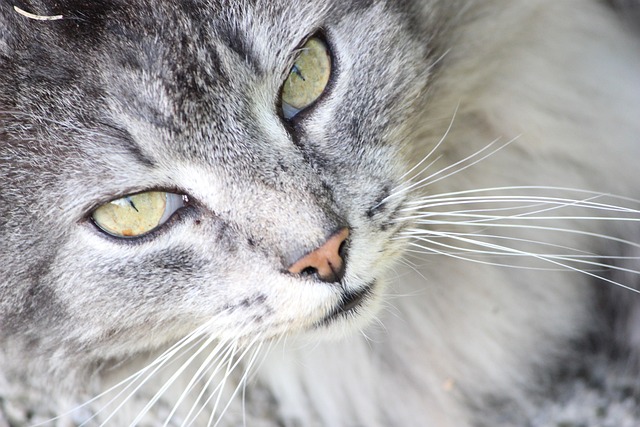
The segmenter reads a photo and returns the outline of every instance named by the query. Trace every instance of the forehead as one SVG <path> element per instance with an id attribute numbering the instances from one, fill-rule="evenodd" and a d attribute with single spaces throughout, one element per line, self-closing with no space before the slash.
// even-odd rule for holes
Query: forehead
<path id="1" fill-rule="evenodd" d="M 67 121 L 71 115 L 79 123 L 103 130 L 105 122 L 131 134 L 132 140 L 152 151 L 160 145 L 172 150 L 179 149 L 203 158 L 211 156 L 211 147 L 238 153 L 254 154 L 256 146 L 244 147 L 249 141 L 274 132 L 286 137 L 276 113 L 279 90 L 291 66 L 295 51 L 307 37 L 317 31 L 324 31 L 331 36 L 342 30 L 345 39 L 359 32 L 368 45 L 350 49 L 351 56 L 367 54 L 384 33 L 374 17 L 389 17 L 388 13 L 362 13 L 378 8 L 381 2 L 359 1 L 345 2 L 257 0 L 154 2 L 146 0 L 94 1 L 62 0 L 30 3 L 30 12 L 42 15 L 62 15 L 65 19 L 47 22 L 31 20 L 12 11 L 6 3 L 0 6 L 4 19 L 13 26 L 8 32 L 13 35 L 9 77 L 15 81 L 5 87 L 17 87 L 24 100 L 22 109 L 46 110 L 49 117 Z M 375 78 L 389 61 L 372 60 L 376 69 L 371 78 Z M 358 82 L 366 80 L 363 64 L 358 64 Z M 397 53 L 403 44 L 395 44 L 393 49 L 377 49 Z"/>
<path id="2" fill-rule="evenodd" d="M 1 17 L 9 28 L 6 46 L 8 61 L 0 60 L 0 65 L 7 67 L 6 77 L 14 79 L 13 87 L 19 89 L 25 109 L 37 104 L 35 100 L 43 94 L 49 95 L 40 104 L 54 118 L 58 109 L 61 116 L 82 112 L 82 121 L 90 120 L 98 103 L 108 102 L 113 105 L 101 106 L 102 113 L 114 109 L 157 127 L 178 131 L 190 121 L 216 121 L 216 117 L 246 114 L 242 101 L 249 91 L 257 91 L 257 86 L 265 86 L 265 93 L 274 92 L 288 70 L 293 52 L 310 33 L 319 30 L 331 9 L 326 3 L 315 1 L 192 1 L 166 2 L 141 0 L 103 1 L 54 1 L 30 2 L 27 12 L 44 16 L 61 15 L 64 19 L 53 21 L 39 21 L 20 15 L 7 3 L 0 5 Z M 74 99 L 74 105 L 66 105 L 69 99 Z"/>
<path id="3" fill-rule="evenodd" d="M 237 55 L 241 58 L 259 64 L 266 49 L 279 53 L 289 47 L 307 33 L 319 28 L 332 8 L 328 2 L 303 0 L 292 2 L 260 0 L 198 1 L 189 0 L 177 2 L 140 0 L 112 1 L 88 1 L 67 0 L 37 8 L 44 15 L 59 15 L 64 18 L 59 22 L 49 24 L 57 29 L 58 42 L 79 46 L 83 45 L 86 49 L 106 47 L 115 42 L 119 48 L 134 47 L 152 48 L 160 42 L 164 47 L 155 53 L 178 54 L 194 46 L 215 51 L 224 50 Z"/>
<path id="4" fill-rule="evenodd" d="M 375 7 L 376 3 L 368 1 L 337 2 L 312 0 L 287 1 L 271 0 L 185 1 L 175 2 L 140 0 L 94 1 L 64 0 L 53 2 L 35 0 L 29 4 L 28 12 L 46 16 L 59 15 L 64 19 L 53 21 L 37 21 L 18 14 L 6 3 L 0 5 L 3 20 L 11 26 L 7 33 L 11 39 L 7 49 L 13 58 L 11 62 L 21 62 L 27 77 L 37 77 L 45 72 L 52 87 L 72 86 L 82 89 L 84 83 L 101 83 L 103 87 L 93 87 L 94 95 L 99 95 L 100 90 L 120 81 L 129 88 L 126 92 L 133 93 L 130 79 L 137 77 L 145 83 L 149 94 L 160 84 L 176 98 L 186 97 L 195 89 L 224 87 L 234 89 L 251 83 L 254 78 L 273 76 L 278 83 L 289 68 L 291 58 L 304 39 L 314 32 L 335 26 L 352 11 Z M 188 106 L 183 99 L 177 99 L 180 107 Z"/>

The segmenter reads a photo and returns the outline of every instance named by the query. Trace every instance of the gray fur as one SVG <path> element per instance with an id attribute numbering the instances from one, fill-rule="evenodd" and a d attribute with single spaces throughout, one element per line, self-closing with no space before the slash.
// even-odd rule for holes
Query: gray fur
<path id="1" fill-rule="evenodd" d="M 638 288 L 640 117 L 640 40 L 621 23 L 611 3 L 594 0 L 375 1 L 64 1 L 28 0 L 0 3 L 0 426 L 101 424 L 180 425 L 192 407 L 203 409 L 195 425 L 208 425 L 220 384 L 219 425 L 284 426 L 392 426 L 559 425 L 564 422 L 627 426 L 640 424 L 637 380 L 640 338 L 638 294 L 617 285 Z M 163 227 L 140 239 L 124 240 L 105 235 L 89 220 L 92 210 L 117 197 L 154 189 L 188 195 L 189 203 Z M 319 31 L 327 38 L 335 68 L 328 88 L 317 104 L 289 123 L 279 115 L 279 92 L 296 50 L 307 37 Z M 350 230 L 346 276 L 339 285 L 289 274 L 285 269 L 346 225 Z M 186 335 L 209 341 L 202 352 L 185 344 L 186 354 L 177 354 L 119 406 L 110 387 L 148 365 Z M 476 189 L 483 205 L 461 200 L 414 209 L 435 196 Z M 366 291 L 367 297 L 355 311 L 326 320 L 351 295 Z M 190 391 L 190 381 L 201 366 L 222 367 L 209 384 L 201 377 Z M 205 361 L 219 342 L 237 351 L 224 361 Z M 144 414 L 142 409 L 182 365 L 186 369 Z M 496 215 L 492 221 L 456 223 L 459 213 Z M 580 411 L 594 402 L 605 402 L 612 411 Z M 410 189 L 411 184 L 440 171 L 428 186 Z M 631 13 L 637 2 L 614 2 L 618 11 Z M 15 11 L 14 5 L 26 12 L 63 19 L 37 20 Z M 202 386 L 215 397 L 205 405 L 197 399 Z M 493 223 L 513 224 L 516 217 L 522 228 L 492 228 Z M 243 385 L 244 368 L 255 374 Z M 507 195 L 512 198 L 499 204 L 490 199 Z M 483 154 L 513 140 L 489 157 Z M 235 359 L 241 365 L 223 374 Z M 494 244 L 480 247 L 468 239 Z M 256 360 L 249 355 L 262 344 Z"/>

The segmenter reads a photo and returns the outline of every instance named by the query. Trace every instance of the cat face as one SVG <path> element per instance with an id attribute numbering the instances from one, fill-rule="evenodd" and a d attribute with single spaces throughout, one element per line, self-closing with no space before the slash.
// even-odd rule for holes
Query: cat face
<path id="1" fill-rule="evenodd" d="M 198 330 L 219 338 L 246 340 L 312 331 L 331 336 L 348 325 L 360 325 L 374 313 L 384 286 L 386 270 L 402 249 L 394 236 L 403 228 L 396 216 L 406 197 L 388 197 L 399 188 L 404 167 L 401 155 L 407 116 L 428 81 L 430 46 L 411 42 L 409 21 L 393 6 L 363 2 L 344 3 L 232 2 L 209 5 L 196 2 L 149 6 L 142 2 L 112 2 L 99 6 L 70 1 L 55 5 L 63 20 L 40 21 L 22 16 L 7 4 L 1 5 L 3 25 L 10 30 L 2 35 L 1 131 L 2 195 L 0 233 L 3 237 L 2 335 L 25 338 L 36 351 L 46 352 L 63 344 L 69 355 L 112 357 L 158 346 Z M 282 89 L 311 37 L 326 46 L 329 80 L 311 102 L 292 117 L 282 111 Z M 159 194 L 162 211 L 166 192 L 176 202 L 158 226 L 146 226 L 138 236 L 118 236 L 101 228 L 95 213 L 104 205 L 139 211 L 133 203 L 151 192 Z M 343 280 L 325 281 L 316 274 L 300 274 L 289 267 L 321 246 L 340 230 L 349 230 L 340 254 L 345 264 Z M 28 9 L 44 15 L 55 12 L 45 3 L 31 2 Z"/>

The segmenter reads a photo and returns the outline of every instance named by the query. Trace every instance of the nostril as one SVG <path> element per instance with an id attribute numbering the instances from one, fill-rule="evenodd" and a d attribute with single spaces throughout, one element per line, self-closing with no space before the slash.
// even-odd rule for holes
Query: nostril
<path id="1" fill-rule="evenodd" d="M 339 230 L 330 237 L 321 246 L 305 255 L 290 266 L 288 269 L 289 273 L 305 276 L 314 276 L 318 279 L 325 282 L 334 283 L 341 281 L 344 276 L 345 270 L 347 247 L 347 240 L 349 236 L 349 231 L 346 227 Z"/>
<path id="2" fill-rule="evenodd" d="M 318 274 L 318 270 L 316 268 L 312 267 L 307 267 L 303 269 L 299 274 L 303 276 L 312 276 Z"/>
<path id="3" fill-rule="evenodd" d="M 346 260 L 347 240 L 346 238 L 345 240 L 343 240 L 339 247 L 338 252 L 339 257 L 344 261 L 345 260 Z"/>

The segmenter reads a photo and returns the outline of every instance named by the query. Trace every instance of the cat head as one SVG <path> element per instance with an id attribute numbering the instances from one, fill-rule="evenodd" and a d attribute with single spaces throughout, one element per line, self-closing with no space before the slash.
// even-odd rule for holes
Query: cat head
<path id="1" fill-rule="evenodd" d="M 296 3 L 266 0 L 168 3 L 127 2 L 28 1 L 0 4 L 0 157 L 1 308 L 2 336 L 43 354 L 55 351 L 86 357 L 115 357 L 159 346 L 197 330 L 220 339 L 251 340 L 308 332 L 330 335 L 362 325 L 376 313 L 389 266 L 403 250 L 395 235 L 404 227 L 399 214 L 408 196 L 402 192 L 403 148 L 408 141 L 411 115 L 429 79 L 434 53 L 414 19 L 423 12 L 390 2 L 332 1 Z"/>

